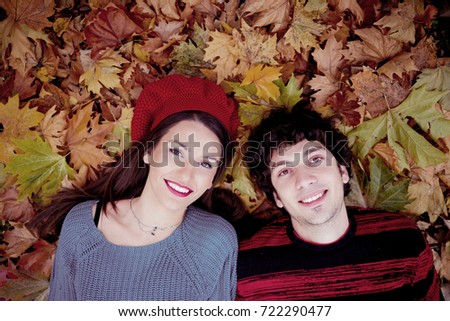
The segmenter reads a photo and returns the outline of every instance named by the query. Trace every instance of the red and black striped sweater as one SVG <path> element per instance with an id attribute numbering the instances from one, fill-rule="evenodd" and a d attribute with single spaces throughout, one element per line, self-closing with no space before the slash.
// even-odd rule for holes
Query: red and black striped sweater
<path id="1" fill-rule="evenodd" d="M 283 219 L 263 228 L 249 239 L 241 241 L 238 259 L 238 273 L 237 300 L 380 300 L 440 300 L 439 278 L 434 268 L 432 252 L 414 221 L 401 214 L 379 212 L 364 210 L 349 210 L 350 226 L 346 234 L 336 242 L 326 245 L 311 244 L 300 239 L 294 232 L 289 219 Z"/>

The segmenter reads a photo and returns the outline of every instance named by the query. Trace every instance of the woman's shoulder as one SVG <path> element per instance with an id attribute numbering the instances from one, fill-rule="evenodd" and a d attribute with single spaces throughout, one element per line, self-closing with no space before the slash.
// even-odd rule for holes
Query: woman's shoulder
<path id="1" fill-rule="evenodd" d="M 92 211 L 92 207 L 96 202 L 95 200 L 91 200 L 80 203 L 76 205 L 68 212 L 63 224 L 61 232 L 61 236 L 68 234 L 75 236 L 83 234 L 91 228 L 95 227 L 93 220 Z"/>
<path id="2" fill-rule="evenodd" d="M 217 240 L 218 243 L 226 241 L 231 245 L 237 244 L 237 238 L 235 229 L 228 221 L 218 215 L 209 212 L 194 206 L 190 206 L 186 214 L 186 227 L 190 233 L 197 235 L 202 238 L 209 241 L 213 240 Z"/>

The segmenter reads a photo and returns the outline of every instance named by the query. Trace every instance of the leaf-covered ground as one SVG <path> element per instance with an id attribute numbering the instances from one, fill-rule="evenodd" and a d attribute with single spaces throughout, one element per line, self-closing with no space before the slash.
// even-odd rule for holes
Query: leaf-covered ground
<path id="1" fill-rule="evenodd" d="M 347 199 L 348 204 L 411 213 L 426 236 L 435 253 L 435 264 L 445 286 L 450 279 L 449 189 L 450 185 L 450 67 L 448 6 L 438 1 L 406 0 L 401 1 L 313 0 L 115 0 L 72 1 L 68 0 L 0 0 L 0 215 L 1 219 L 0 256 L 0 298 L 15 300 L 46 299 L 51 266 L 58 240 L 37 240 L 23 225 L 48 203 L 61 186 L 80 186 L 97 177 L 99 168 L 122 152 L 130 143 L 129 130 L 134 104 L 144 85 L 173 72 L 204 77 L 217 82 L 239 103 L 240 127 L 238 141 L 244 143 L 250 129 L 259 122 L 264 112 L 274 108 L 290 108 L 301 100 L 309 100 L 313 108 L 334 122 L 349 138 L 356 160 L 354 164 L 353 192 Z M 240 196 L 250 214 L 264 221 L 278 214 L 251 182 L 238 149 L 233 164 L 222 184 Z"/>

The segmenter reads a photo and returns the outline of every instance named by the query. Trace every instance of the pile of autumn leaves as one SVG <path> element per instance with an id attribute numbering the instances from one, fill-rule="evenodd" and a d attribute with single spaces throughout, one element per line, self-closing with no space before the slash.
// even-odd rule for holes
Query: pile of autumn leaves
<path id="1" fill-rule="evenodd" d="M 356 159 L 354 166 L 353 192 L 347 199 L 347 203 L 392 210 L 406 210 L 416 214 L 428 213 L 428 220 L 418 221 L 424 229 L 430 226 L 439 228 L 448 222 L 450 175 L 449 151 L 450 147 L 450 67 L 447 59 L 436 57 L 436 41 L 428 32 L 438 10 L 419 1 L 388 2 L 346 0 L 287 0 L 213 1 L 209 0 L 61 1 L 56 6 L 54 0 L 18 1 L 0 0 L 0 7 L 6 18 L 0 21 L 2 62 L 0 66 L 0 215 L 2 219 L 2 235 L 0 271 L 0 297 L 16 300 L 45 298 L 52 260 L 56 245 L 33 237 L 23 225 L 62 186 L 80 186 L 97 177 L 99 168 L 129 146 L 129 128 L 135 102 L 145 84 L 173 72 L 210 78 L 220 84 L 238 102 L 241 122 L 239 141 L 244 142 L 250 129 L 259 123 L 264 112 L 273 108 L 291 108 L 303 98 L 310 99 L 313 108 L 326 117 L 331 117 L 350 140 Z M 239 194 L 253 214 L 261 215 L 267 205 L 263 196 L 253 186 L 238 150 L 223 185 Z M 450 280 L 450 235 L 428 235 L 436 255 L 436 264 L 442 277 Z"/>

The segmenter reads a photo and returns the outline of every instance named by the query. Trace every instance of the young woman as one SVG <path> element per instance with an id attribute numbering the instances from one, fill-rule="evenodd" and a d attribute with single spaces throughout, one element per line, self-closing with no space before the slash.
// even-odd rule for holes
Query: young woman
<path id="1" fill-rule="evenodd" d="M 133 144 L 114 165 L 104 170 L 99 179 L 81 189 L 64 190 L 57 194 L 51 205 L 36 216 L 29 225 L 43 238 L 53 233 L 59 235 L 58 246 L 52 271 L 49 300 L 233 300 L 235 296 L 237 245 L 236 234 L 231 225 L 223 219 L 191 204 L 200 204 L 223 173 L 227 163 L 231 158 L 230 137 L 236 130 L 238 122 L 234 103 L 215 83 L 198 78 L 189 78 L 179 75 L 171 75 L 146 86 L 136 104 L 131 129 Z"/>

